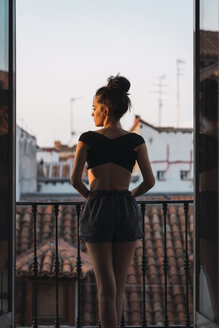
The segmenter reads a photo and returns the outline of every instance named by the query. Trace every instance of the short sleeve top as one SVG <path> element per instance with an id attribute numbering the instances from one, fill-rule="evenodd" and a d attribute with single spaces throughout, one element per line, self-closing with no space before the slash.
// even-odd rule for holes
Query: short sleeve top
<path id="1" fill-rule="evenodd" d="M 78 140 L 83 142 L 90 146 L 87 152 L 87 169 L 90 169 L 96 166 L 110 162 L 112 162 L 123 167 L 132 172 L 137 158 L 137 153 L 134 149 L 141 144 L 145 142 L 144 138 L 136 133 L 132 132 L 118 137 L 113 139 L 111 139 L 100 133 L 93 131 L 88 131 L 81 134 Z"/>

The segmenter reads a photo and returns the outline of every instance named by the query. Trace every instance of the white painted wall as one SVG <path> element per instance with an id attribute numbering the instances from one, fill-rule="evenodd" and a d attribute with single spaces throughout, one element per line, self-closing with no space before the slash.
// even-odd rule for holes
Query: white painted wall
<path id="1" fill-rule="evenodd" d="M 51 151 L 45 151 L 41 149 L 40 148 L 37 152 L 37 157 L 36 155 L 37 161 L 38 162 L 40 162 L 42 158 L 43 162 L 51 163 L 49 162 L 58 162 L 59 160 L 59 153 L 56 151 L 55 150 Z"/>
<path id="2" fill-rule="evenodd" d="M 40 193 L 51 194 L 71 194 L 78 195 L 78 193 L 70 183 L 70 181 L 68 182 L 55 182 L 55 183 L 51 181 L 51 182 L 38 181 L 38 185 L 39 191 Z M 129 191 L 130 190 L 134 189 L 140 182 L 139 183 L 140 180 L 135 183 L 131 182 L 129 187 Z M 83 181 L 87 188 L 90 189 L 89 185 L 87 182 Z"/>
<path id="3" fill-rule="evenodd" d="M 19 201 L 21 193 L 27 193 L 36 192 L 37 188 L 37 171 L 36 150 L 37 146 L 35 137 L 32 136 L 18 126 L 16 126 L 16 200 Z"/>
<path id="4" fill-rule="evenodd" d="M 43 182 L 39 182 L 38 184 L 40 193 L 51 194 L 70 194 L 79 195 L 78 193 L 69 182 L 57 182 L 53 183 L 51 182 L 47 183 Z M 90 188 L 88 187 L 90 186 L 86 185 L 88 189 Z"/>
<path id="5" fill-rule="evenodd" d="M 175 132 L 160 132 L 150 126 L 141 123 L 140 134 L 145 139 L 152 168 L 156 181 L 155 186 L 148 192 L 155 193 L 175 193 L 192 193 L 193 191 L 193 132 L 182 132 L 179 130 Z M 166 171 L 166 181 L 157 181 L 157 171 L 161 170 Z M 190 171 L 190 180 L 181 180 L 180 175 L 181 170 Z M 169 166 L 167 162 L 167 158 L 169 162 Z M 167 156 L 169 151 L 169 157 Z M 192 157 L 192 163 L 190 163 Z"/>

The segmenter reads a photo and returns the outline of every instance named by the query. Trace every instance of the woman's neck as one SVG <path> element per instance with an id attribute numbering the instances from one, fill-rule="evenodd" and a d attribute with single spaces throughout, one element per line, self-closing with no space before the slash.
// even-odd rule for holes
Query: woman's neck
<path id="1" fill-rule="evenodd" d="M 118 121 L 114 122 L 110 122 L 103 125 L 104 128 L 109 128 L 118 129 L 122 129 L 121 123 Z"/>

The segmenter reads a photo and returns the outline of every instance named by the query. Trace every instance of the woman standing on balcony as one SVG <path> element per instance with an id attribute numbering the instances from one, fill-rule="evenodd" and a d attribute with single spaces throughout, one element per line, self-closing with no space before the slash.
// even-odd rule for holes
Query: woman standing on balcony
<path id="1" fill-rule="evenodd" d="M 124 77 L 118 75 L 114 77 L 109 77 L 107 86 L 98 89 L 94 98 L 92 115 L 96 126 L 104 128 L 94 131 L 88 131 L 81 134 L 78 142 L 71 179 L 71 184 L 86 200 L 80 216 L 80 239 L 85 241 L 95 274 L 98 292 L 99 317 L 102 328 L 117 328 L 121 321 L 124 291 L 127 273 L 138 239 L 143 238 L 143 234 L 140 223 L 140 212 L 135 197 L 143 194 L 153 187 L 155 182 L 143 137 L 135 133 L 131 133 L 122 129 L 120 119 L 132 105 L 127 93 L 130 87 L 130 82 Z M 128 190 L 132 171 L 136 159 L 142 174 L 143 182 L 131 191 Z M 87 160 L 88 175 L 90 191 L 82 181 L 82 171 Z"/>

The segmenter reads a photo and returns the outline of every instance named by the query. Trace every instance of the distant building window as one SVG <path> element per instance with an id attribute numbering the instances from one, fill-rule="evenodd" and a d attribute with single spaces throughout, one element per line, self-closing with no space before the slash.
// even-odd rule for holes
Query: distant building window
<path id="1" fill-rule="evenodd" d="M 180 173 L 180 179 L 183 180 L 188 180 L 190 178 L 189 171 L 181 170 Z"/>
<path id="2" fill-rule="evenodd" d="M 157 180 L 165 180 L 166 179 L 165 172 L 166 171 L 157 171 Z"/>

